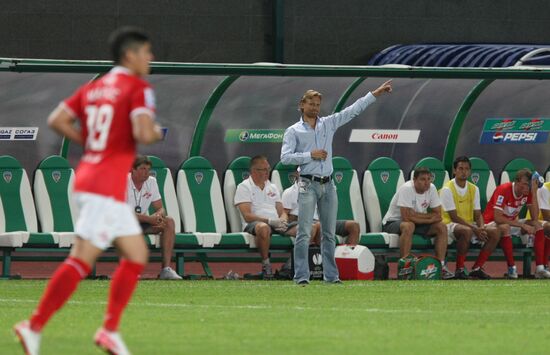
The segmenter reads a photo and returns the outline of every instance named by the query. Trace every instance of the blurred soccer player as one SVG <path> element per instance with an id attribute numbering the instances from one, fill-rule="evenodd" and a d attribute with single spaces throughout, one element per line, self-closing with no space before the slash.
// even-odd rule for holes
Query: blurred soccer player
<path id="1" fill-rule="evenodd" d="M 129 301 L 148 258 L 148 251 L 139 225 L 134 212 L 125 202 L 127 178 L 136 154 L 136 143 L 150 144 L 162 139 L 161 128 L 154 122 L 155 104 L 153 89 L 141 78 L 148 74 L 153 56 L 149 37 L 138 28 L 121 28 L 113 33 L 109 40 L 113 58 L 116 66 L 105 76 L 80 88 L 70 97 L 61 103 L 49 116 L 48 124 L 56 132 L 84 146 L 84 153 L 76 172 L 74 199 L 81 210 L 75 229 L 78 236 L 69 256 L 53 275 L 36 309 L 29 320 L 25 320 L 15 325 L 14 329 L 27 354 L 39 354 L 41 331 L 53 314 L 60 309 L 75 291 L 80 281 L 87 276 L 100 254 L 113 243 L 121 256 L 121 261 L 112 278 L 108 303 L 103 326 L 98 329 L 94 339 L 96 344 L 111 354 L 126 354 L 130 353 L 118 332 L 121 315 Z M 74 125 L 79 119 L 81 129 Z"/>

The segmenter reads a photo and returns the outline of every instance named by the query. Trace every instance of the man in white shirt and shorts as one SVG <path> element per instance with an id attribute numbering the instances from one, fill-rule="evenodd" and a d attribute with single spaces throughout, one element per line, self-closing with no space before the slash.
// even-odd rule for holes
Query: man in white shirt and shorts
<path id="1" fill-rule="evenodd" d="M 174 246 L 175 236 L 175 223 L 172 217 L 167 216 L 164 208 L 156 179 L 150 175 L 150 170 L 152 166 L 152 162 L 148 157 L 140 155 L 136 157 L 131 171 L 128 175 L 127 196 L 127 202 L 135 213 L 144 234 L 159 234 L 161 238 L 162 261 L 159 279 L 174 280 L 183 279 L 170 266 Z M 156 210 L 153 214 L 149 215 L 150 205 Z"/>
<path id="2" fill-rule="evenodd" d="M 436 258 L 440 260 L 442 265 L 442 277 L 446 280 L 454 277 L 453 273 L 449 271 L 445 263 L 445 257 L 447 249 L 447 229 L 446 225 L 442 223 L 441 210 L 441 202 L 435 186 L 431 183 L 432 179 L 430 170 L 426 168 L 420 167 L 415 169 L 414 173 L 413 180 L 407 182 L 400 187 L 392 199 L 388 210 L 383 220 L 383 232 L 395 234 L 399 234 L 400 254 L 400 258 L 404 259 L 409 256 L 411 251 L 413 234 L 420 235 L 426 238 L 434 238 L 435 252 Z M 432 210 L 429 213 L 428 208 Z"/>
<path id="3" fill-rule="evenodd" d="M 255 236 L 255 240 L 262 259 L 262 276 L 265 280 L 273 278 L 272 268 L 269 257 L 270 238 L 273 233 L 286 234 L 295 224 L 288 225 L 288 217 L 284 210 L 281 200 L 280 192 L 276 185 L 269 181 L 270 166 L 266 156 L 259 155 L 252 158 L 250 164 L 250 176 L 238 185 L 234 199 L 234 205 L 239 209 L 241 216 L 243 231 L 251 234 Z"/>

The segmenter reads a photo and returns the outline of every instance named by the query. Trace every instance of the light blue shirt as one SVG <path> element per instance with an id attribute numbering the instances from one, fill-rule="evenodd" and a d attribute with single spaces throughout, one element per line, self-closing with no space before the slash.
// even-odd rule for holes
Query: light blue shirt
<path id="1" fill-rule="evenodd" d="M 300 121 L 286 129 L 283 139 L 283 143 L 281 153 L 281 163 L 288 165 L 300 165 L 300 174 L 304 175 L 327 176 L 331 175 L 333 171 L 332 158 L 332 143 L 334 134 L 339 127 L 350 121 L 361 113 L 371 104 L 377 100 L 370 92 L 367 95 L 359 99 L 353 104 L 341 111 L 325 117 L 318 118 L 314 129 L 306 122 L 301 117 Z M 311 156 L 311 150 L 322 149 L 328 152 L 326 160 L 314 160 Z"/>

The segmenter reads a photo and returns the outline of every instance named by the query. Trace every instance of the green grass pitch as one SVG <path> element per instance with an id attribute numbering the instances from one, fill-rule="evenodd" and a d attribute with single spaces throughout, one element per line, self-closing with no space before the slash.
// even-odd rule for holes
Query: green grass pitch
<path id="1" fill-rule="evenodd" d="M 150 281 L 141 282 L 123 318 L 121 332 L 133 354 L 444 354 L 544 354 L 550 352 L 550 283 L 543 281 L 501 281 L 417 281 L 347 282 L 343 285 L 326 285 L 317 281 L 306 287 L 297 287 L 290 282 L 232 281 L 184 281 L 180 282 Z M 92 336 L 102 320 L 108 288 L 107 281 L 84 281 L 67 306 L 51 320 L 43 333 L 42 354 L 100 354 L 92 343 Z M 11 330 L 13 323 L 29 316 L 43 289 L 46 281 L 0 281 L 0 354 L 22 353 Z"/>

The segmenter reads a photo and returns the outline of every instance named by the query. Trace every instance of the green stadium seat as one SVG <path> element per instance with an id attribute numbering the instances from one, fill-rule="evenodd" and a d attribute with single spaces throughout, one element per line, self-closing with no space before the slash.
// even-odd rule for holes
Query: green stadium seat
<path id="1" fill-rule="evenodd" d="M 194 236 L 192 236 L 181 234 L 181 221 L 174 183 L 171 172 L 160 158 L 153 156 L 148 156 L 152 163 L 150 175 L 156 179 L 159 190 L 162 200 L 163 206 L 168 216 L 174 219 L 176 236 L 175 246 L 195 247 L 199 247 L 200 245 Z M 157 248 L 160 248 L 161 244 L 159 235 L 150 235 L 148 241 Z M 151 206 L 148 212 L 151 214 L 155 212 L 153 207 Z"/>
<path id="2" fill-rule="evenodd" d="M 288 188 L 295 183 L 297 166 L 293 165 L 285 165 L 280 162 L 275 165 L 273 169 L 271 177 L 271 181 L 279 188 L 281 192 Z"/>
<path id="3" fill-rule="evenodd" d="M 26 172 L 15 158 L 5 155 L 0 157 L 0 247 L 16 247 L 29 246 L 58 247 L 58 240 L 56 236 L 49 233 L 37 233 L 37 220 L 34 202 L 28 177 Z"/>
<path id="4" fill-rule="evenodd" d="M 445 183 L 449 181 L 449 175 L 445 168 L 443 164 L 439 159 L 431 157 L 427 157 L 422 159 L 415 165 L 415 169 L 420 167 L 424 167 L 429 168 L 432 173 L 432 179 L 433 179 L 432 183 L 436 186 L 437 190 L 441 189 Z M 410 178 L 412 181 L 414 173 L 414 169 L 411 172 Z"/>
<path id="5" fill-rule="evenodd" d="M 506 183 L 514 180 L 517 172 L 518 171 L 525 168 L 529 169 L 534 172 L 535 168 L 533 163 L 526 159 L 522 158 L 517 158 L 508 162 L 505 166 L 501 174 L 500 180 L 500 184 Z"/>
<path id="6" fill-rule="evenodd" d="M 78 211 L 71 197 L 75 175 L 74 171 L 71 167 L 66 159 L 60 156 L 50 156 L 41 161 L 35 173 L 33 186 L 36 209 L 42 232 L 46 232 L 56 236 L 59 242 L 59 248 L 71 247 L 76 236 L 74 232 L 74 226 L 76 222 Z"/>
<path id="7" fill-rule="evenodd" d="M 228 166 L 224 176 L 224 197 L 225 209 L 229 220 L 229 224 L 231 232 L 238 232 L 242 231 L 242 227 L 240 213 L 234 205 L 234 198 L 237 186 L 244 180 L 249 177 L 249 168 L 251 157 L 242 156 L 233 160 Z"/>
<path id="8" fill-rule="evenodd" d="M 366 234 L 366 225 L 365 212 L 361 195 L 361 191 L 356 170 L 352 167 L 350 162 L 346 158 L 340 157 L 334 157 L 332 161 L 333 163 L 333 172 L 332 176 L 336 187 L 338 198 L 338 205 L 337 220 L 353 220 L 359 223 L 360 227 L 360 234 Z M 339 242 L 344 242 L 344 240 L 339 236 Z"/>
<path id="9" fill-rule="evenodd" d="M 254 237 L 247 233 L 242 233 L 242 227 L 240 211 L 234 205 L 234 198 L 237 187 L 241 182 L 249 177 L 249 168 L 251 157 L 242 156 L 235 159 L 230 163 L 225 173 L 224 180 L 224 199 L 225 207 L 229 220 L 230 229 L 232 233 L 245 235 L 250 248 L 255 248 L 256 246 Z M 284 249 L 291 248 L 294 242 L 294 238 L 275 234 L 271 235 L 270 248 L 280 248 Z"/>
<path id="10" fill-rule="evenodd" d="M 476 185 L 480 191 L 480 196 L 481 210 L 484 211 L 487 203 L 496 188 L 496 183 L 493 172 L 491 171 L 487 162 L 480 158 L 475 157 L 471 157 L 470 160 L 472 168 L 470 177 L 469 181 Z"/>
<path id="11" fill-rule="evenodd" d="M 226 218 L 220 184 L 217 173 L 209 161 L 202 157 L 196 156 L 188 159 L 182 164 L 177 177 L 177 188 L 178 200 L 185 233 L 194 235 L 203 247 L 248 247 L 248 239 L 244 233 L 226 233 Z"/>
<path id="12" fill-rule="evenodd" d="M 382 232 L 382 220 L 388 209 L 391 201 L 397 190 L 404 182 L 404 175 L 398 164 L 390 158 L 384 157 L 376 159 L 368 165 L 363 178 L 363 196 L 367 219 L 370 227 L 370 233 L 361 236 L 360 244 L 372 247 L 389 247 L 394 248 L 398 247 L 398 235 L 390 234 Z"/>

